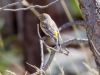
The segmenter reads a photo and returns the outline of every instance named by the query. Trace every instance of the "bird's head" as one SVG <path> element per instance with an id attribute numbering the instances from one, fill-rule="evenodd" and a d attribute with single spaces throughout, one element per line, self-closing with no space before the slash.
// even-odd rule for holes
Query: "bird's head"
<path id="1" fill-rule="evenodd" d="M 50 18 L 50 16 L 48 14 L 44 13 L 42 14 L 41 14 L 38 16 L 40 20 L 45 20 Z"/>

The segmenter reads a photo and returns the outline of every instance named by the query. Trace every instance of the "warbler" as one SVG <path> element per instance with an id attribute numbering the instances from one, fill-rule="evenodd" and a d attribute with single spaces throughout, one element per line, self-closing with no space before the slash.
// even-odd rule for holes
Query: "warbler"
<path id="1" fill-rule="evenodd" d="M 43 32 L 48 36 L 52 37 L 54 40 L 56 44 L 57 50 L 62 51 L 61 49 L 60 38 L 60 34 L 58 28 L 56 24 L 48 14 L 44 13 L 42 14 L 41 14 L 38 16 L 40 20 L 40 26 Z"/>

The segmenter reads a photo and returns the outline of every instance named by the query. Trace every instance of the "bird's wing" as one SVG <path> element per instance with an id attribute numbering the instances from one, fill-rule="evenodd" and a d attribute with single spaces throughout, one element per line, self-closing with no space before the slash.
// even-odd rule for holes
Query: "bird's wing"
<path id="1" fill-rule="evenodd" d="M 44 32 L 51 37 L 55 36 L 54 35 L 53 30 L 49 27 L 47 25 L 43 24 L 42 27 L 44 28 Z"/>

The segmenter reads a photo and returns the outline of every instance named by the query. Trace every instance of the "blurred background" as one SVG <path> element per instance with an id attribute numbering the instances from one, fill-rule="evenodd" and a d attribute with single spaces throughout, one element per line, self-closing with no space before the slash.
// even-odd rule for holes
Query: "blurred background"
<path id="1" fill-rule="evenodd" d="M 77 0 L 61 0 L 47 8 L 43 9 L 33 9 L 25 11 L 16 11 L 18 12 L 4 11 L 0 12 L 0 73 L 2 73 L 4 75 L 9 75 L 9 73 L 5 70 L 9 70 L 16 73 L 18 75 L 24 75 L 26 70 L 27 71 L 30 73 L 36 72 L 35 71 L 35 69 L 25 63 L 27 62 L 32 65 L 34 65 L 38 67 L 40 67 L 41 59 L 40 53 L 40 49 L 39 38 L 37 32 L 37 24 L 39 24 L 39 20 L 37 16 L 38 13 L 43 14 L 41 13 L 45 13 L 49 14 L 59 27 L 64 24 L 68 22 L 70 22 L 78 20 L 83 20 L 79 7 L 78 2 Z M 90 67 L 95 69 L 96 68 L 94 60 L 91 52 L 89 49 L 89 48 L 88 44 L 82 45 L 84 44 L 72 44 L 67 46 L 68 50 L 69 48 L 69 56 L 66 56 L 62 54 L 56 53 L 55 57 L 50 67 L 47 71 L 47 75 L 63 75 L 60 73 L 62 73 L 60 69 L 61 67 L 63 70 L 65 75 L 92 75 L 88 68 L 82 63 L 84 62 Z M 78 26 L 74 25 L 74 26 L 66 28 L 61 31 L 61 35 L 64 41 L 69 39 L 76 38 L 87 38 L 86 31 L 84 27 L 82 26 Z M 45 5 L 55 0 L 27 0 L 27 4 L 20 4 L 16 6 L 10 7 L 14 9 L 19 8 L 26 7 L 30 5 Z M 2 7 L 10 3 L 17 2 L 21 0 L 0 0 L 0 7 Z M 45 41 L 49 46 L 55 46 L 54 40 L 53 42 L 52 39 L 49 39 Z M 45 57 L 45 61 L 47 61 L 50 53 L 44 47 Z M 45 35 L 40 29 L 41 36 L 43 36 Z"/>

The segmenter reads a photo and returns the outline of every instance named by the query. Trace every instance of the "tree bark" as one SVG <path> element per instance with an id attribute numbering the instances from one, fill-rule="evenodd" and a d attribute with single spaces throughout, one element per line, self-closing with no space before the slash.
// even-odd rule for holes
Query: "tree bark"
<path id="1" fill-rule="evenodd" d="M 82 14 L 84 19 L 87 24 L 87 28 L 86 29 L 88 40 L 89 40 L 90 48 L 93 53 L 95 60 L 99 73 L 99 75 L 100 75 L 100 55 L 95 51 L 94 47 L 95 45 L 96 49 L 99 53 L 100 51 L 100 46 L 99 48 L 100 44 L 100 0 L 78 0 L 79 2 L 80 8 L 82 12 Z M 90 42 L 91 40 L 93 43 L 93 44 Z M 94 46 L 93 45 L 94 43 Z"/>

